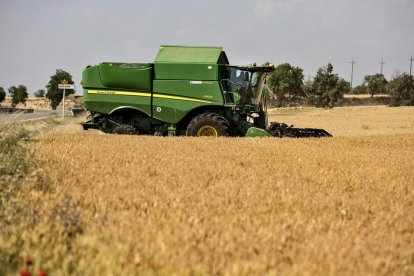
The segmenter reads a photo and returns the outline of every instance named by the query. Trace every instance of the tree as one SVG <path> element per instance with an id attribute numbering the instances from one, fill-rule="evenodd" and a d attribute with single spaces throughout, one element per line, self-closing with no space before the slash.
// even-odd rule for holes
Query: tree
<path id="1" fill-rule="evenodd" d="M 309 96 L 309 92 L 310 93 L 313 82 L 310 78 L 309 79 L 304 81 L 302 87 L 302 88 L 304 92 L 305 97 L 307 97 L 308 94 Z"/>
<path id="2" fill-rule="evenodd" d="M 309 103 L 310 103 L 318 107 L 327 107 L 331 108 L 340 101 L 345 93 L 349 92 L 350 83 L 341 78 L 336 74 L 333 73 L 333 67 L 330 63 L 323 67 L 319 68 L 313 82 L 306 90 L 307 95 Z"/>
<path id="3" fill-rule="evenodd" d="M 368 89 L 366 85 L 364 84 L 360 84 L 362 85 L 359 85 L 354 88 L 353 89 L 352 93 L 355 94 L 366 94 L 368 93 Z"/>
<path id="4" fill-rule="evenodd" d="M 386 85 L 388 82 L 385 78 L 383 74 L 377 73 L 378 74 L 370 75 L 366 75 L 364 78 L 364 84 L 366 85 L 368 93 L 372 95 L 370 96 L 373 97 L 375 93 L 376 94 L 384 93 L 386 90 Z"/>
<path id="5" fill-rule="evenodd" d="M 6 97 L 6 93 L 4 89 L 2 88 L 4 87 L 0 87 L 0 102 L 4 101 L 5 97 Z"/>
<path id="6" fill-rule="evenodd" d="M 34 93 L 35 98 L 36 97 L 39 98 L 45 97 L 45 96 L 46 93 L 44 89 L 40 89 Z"/>
<path id="7" fill-rule="evenodd" d="M 387 84 L 387 89 L 388 93 L 392 96 L 390 105 L 393 106 L 407 105 L 412 106 L 414 105 L 414 77 L 406 73 L 402 73 L 404 74 L 394 76 L 392 80 Z"/>
<path id="8" fill-rule="evenodd" d="M 286 97 L 293 98 L 305 96 L 302 88 L 304 75 L 303 74 L 303 69 L 293 66 L 288 63 L 284 63 L 277 66 L 273 72 L 269 76 L 267 81 L 269 87 L 277 97 L 277 106 L 283 106 Z"/>
<path id="9" fill-rule="evenodd" d="M 12 98 L 12 105 L 13 107 L 17 105 L 19 102 L 24 103 L 26 100 L 28 96 L 27 90 L 26 86 L 20 84 L 17 87 L 13 86 L 8 89 L 9 93 Z"/>
<path id="10" fill-rule="evenodd" d="M 55 110 L 58 105 L 59 105 L 63 98 L 63 90 L 59 90 L 58 88 L 58 84 L 60 84 L 64 80 L 68 81 L 68 84 L 73 84 L 72 75 L 65 71 L 61 69 L 57 69 L 55 74 L 50 77 L 50 81 L 49 82 L 46 86 L 47 90 L 46 96 L 51 102 L 52 109 Z M 66 90 L 66 94 L 68 95 L 70 94 L 74 94 L 74 90 Z"/>

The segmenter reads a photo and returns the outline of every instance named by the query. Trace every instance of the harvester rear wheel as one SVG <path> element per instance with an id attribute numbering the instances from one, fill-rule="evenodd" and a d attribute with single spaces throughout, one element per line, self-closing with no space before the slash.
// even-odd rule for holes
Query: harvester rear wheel
<path id="1" fill-rule="evenodd" d="M 189 124 L 187 128 L 186 135 L 189 136 L 211 136 L 215 137 L 222 136 L 229 136 L 229 131 L 230 125 L 228 121 L 222 116 L 218 114 L 214 113 L 202 113 L 193 118 Z"/>
<path id="2" fill-rule="evenodd" d="M 131 135 L 138 134 L 138 132 L 132 126 L 126 125 L 118 125 L 120 126 L 116 126 L 113 130 L 112 133 L 117 134 L 124 134 Z"/>

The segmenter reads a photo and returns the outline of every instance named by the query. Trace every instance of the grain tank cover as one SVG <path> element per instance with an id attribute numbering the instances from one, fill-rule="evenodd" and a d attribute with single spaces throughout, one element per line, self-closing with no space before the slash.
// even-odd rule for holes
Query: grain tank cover
<path id="1" fill-rule="evenodd" d="M 161 45 L 154 63 L 197 63 L 220 64 L 228 64 L 228 60 L 224 51 L 222 51 L 222 47 L 195 46 L 183 46 Z"/>
<path id="2" fill-rule="evenodd" d="M 184 46 L 162 45 L 159 49 L 155 62 L 155 79 L 160 80 L 217 80 L 218 78 L 219 65 L 225 65 L 229 63 L 226 55 L 221 47 L 197 46 Z"/>

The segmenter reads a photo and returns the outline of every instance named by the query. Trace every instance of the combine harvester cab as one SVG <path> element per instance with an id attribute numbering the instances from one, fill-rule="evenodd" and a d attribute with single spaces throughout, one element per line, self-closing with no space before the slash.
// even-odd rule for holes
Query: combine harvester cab
<path id="1" fill-rule="evenodd" d="M 127 134 L 167 135 L 208 136 L 238 136 L 317 137 L 331 136 L 326 131 L 317 129 L 299 129 L 276 123 L 267 128 L 267 116 L 266 101 L 262 92 L 267 74 L 275 69 L 273 65 L 265 66 L 241 66 L 229 65 L 227 57 L 221 47 L 177 46 L 161 46 L 154 63 L 130 63 L 108 62 L 86 67 L 83 72 L 82 80 L 85 107 L 91 112 L 91 119 L 83 124 L 84 129 L 94 128 L 108 133 Z"/>

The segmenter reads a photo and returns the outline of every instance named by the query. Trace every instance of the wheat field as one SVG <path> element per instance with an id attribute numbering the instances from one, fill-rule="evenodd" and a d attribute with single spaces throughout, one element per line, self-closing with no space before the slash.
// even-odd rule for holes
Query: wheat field
<path id="1" fill-rule="evenodd" d="M 3 251 L 14 250 L 17 240 L 21 241 L 17 255 L 21 259 L 17 265 L 35 271 L 42 269 L 52 275 L 264 275 L 414 275 L 414 108 L 354 107 L 327 110 L 310 108 L 296 109 L 275 109 L 270 111 L 270 119 L 303 127 L 324 128 L 333 134 L 333 138 L 311 139 L 162 137 L 109 135 L 94 131 L 82 131 L 76 120 L 57 127 L 31 143 L 36 168 L 28 179 L 27 199 L 31 205 L 30 219 L 37 221 L 1 243 Z M 34 262 L 27 268 L 27 257 Z"/>

